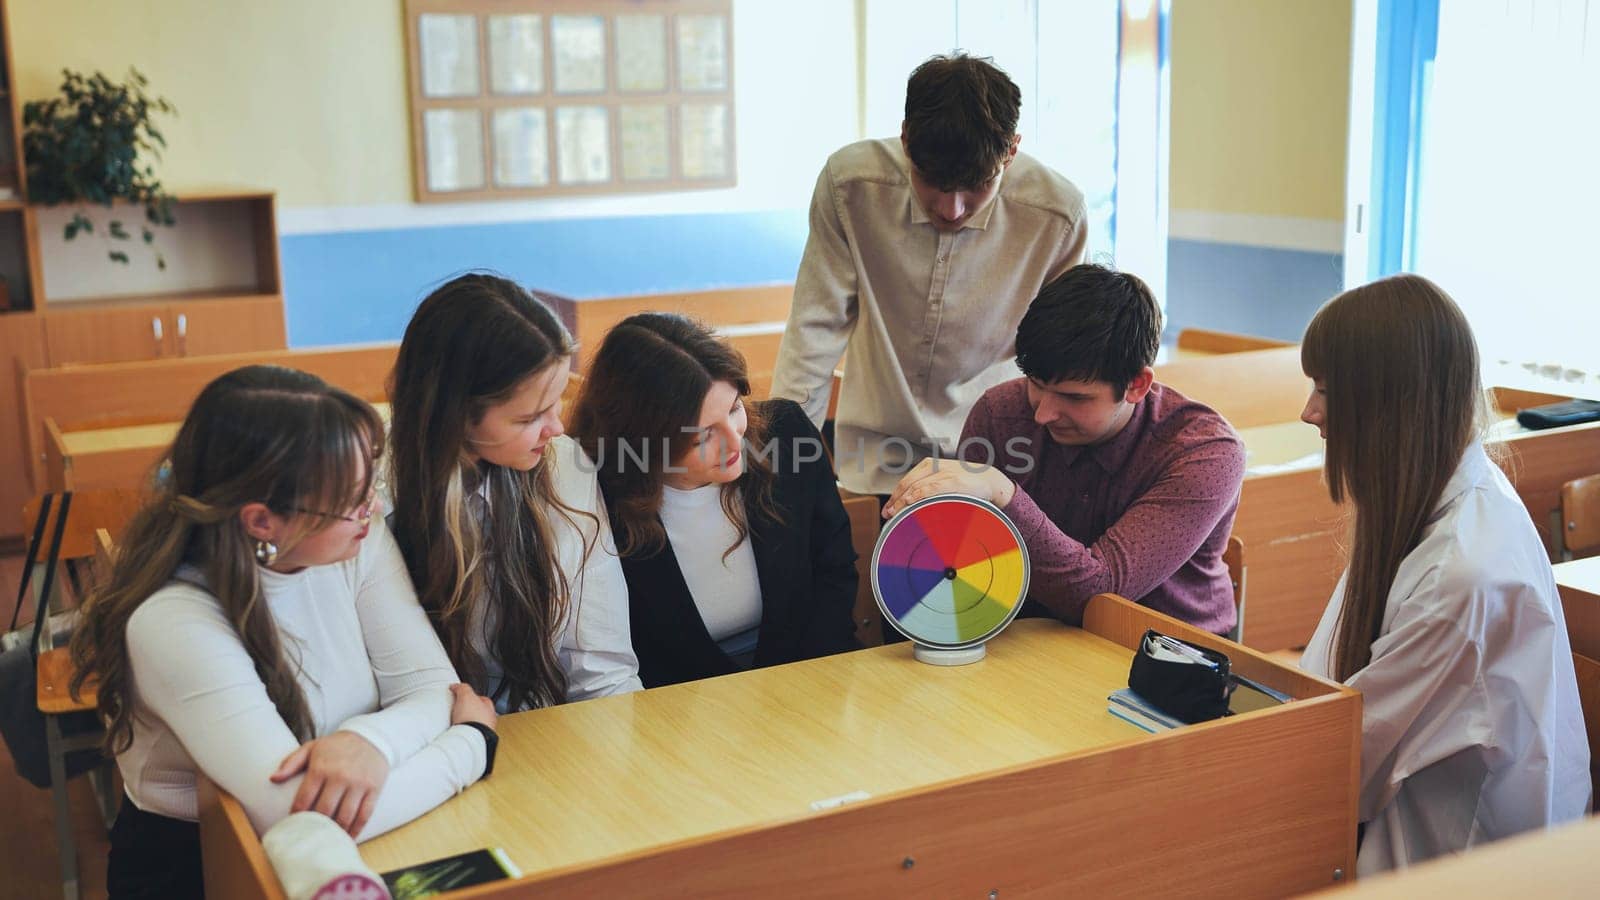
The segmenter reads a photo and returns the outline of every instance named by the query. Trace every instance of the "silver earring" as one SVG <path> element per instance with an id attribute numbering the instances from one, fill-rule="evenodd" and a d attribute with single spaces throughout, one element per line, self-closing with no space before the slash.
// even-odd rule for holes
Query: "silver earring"
<path id="1" fill-rule="evenodd" d="M 255 545 L 254 554 L 257 562 L 264 566 L 270 566 L 276 561 L 279 551 L 274 543 L 264 540 L 258 540 Z"/>

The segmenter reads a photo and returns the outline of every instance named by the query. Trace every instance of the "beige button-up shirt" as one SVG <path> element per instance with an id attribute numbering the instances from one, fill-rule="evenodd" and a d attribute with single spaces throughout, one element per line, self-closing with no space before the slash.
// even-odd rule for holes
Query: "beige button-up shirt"
<path id="1" fill-rule="evenodd" d="M 774 376 L 772 396 L 794 399 L 819 426 L 826 412 L 833 372 L 843 355 L 845 372 L 835 423 L 835 462 L 842 485 L 859 493 L 888 493 L 905 471 L 936 451 L 953 458 L 966 415 L 985 390 L 1017 374 L 1013 361 L 1016 326 L 1042 286 L 1083 259 L 1087 233 L 1083 194 L 1068 180 L 1020 152 L 1005 171 L 997 194 L 953 233 L 938 232 L 912 191 L 907 160 L 898 138 L 857 142 L 832 154 L 818 180 L 810 210 L 810 233 L 796 281 L 794 297 Z"/>

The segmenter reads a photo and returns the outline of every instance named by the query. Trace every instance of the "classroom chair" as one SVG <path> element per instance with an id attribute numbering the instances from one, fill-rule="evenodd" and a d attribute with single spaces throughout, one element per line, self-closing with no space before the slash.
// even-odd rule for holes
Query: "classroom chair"
<path id="1" fill-rule="evenodd" d="M 1243 559 L 1244 545 L 1243 540 L 1236 536 L 1230 536 L 1223 556 L 1223 560 L 1228 569 L 1236 610 L 1236 624 L 1226 637 L 1237 643 L 1242 643 L 1244 634 L 1246 585 L 1246 567 Z"/>
<path id="2" fill-rule="evenodd" d="M 98 747 L 104 735 L 98 731 L 69 735 L 63 732 L 62 717 L 97 709 L 97 697 L 92 683 L 75 699 L 68 688 L 75 673 L 68 648 L 54 646 L 54 633 L 48 625 L 40 629 L 36 677 L 36 705 L 44 719 L 56 838 L 64 896 L 73 900 L 80 894 L 77 855 L 69 808 L 66 761 L 69 754 Z M 58 559 L 75 573 L 72 580 L 78 603 L 86 593 L 85 583 L 76 573 L 79 564 L 90 564 L 89 590 L 100 580 L 109 577 L 109 564 L 114 552 L 111 534 L 121 532 L 140 505 L 136 491 L 106 489 L 74 492 L 62 535 Z M 113 761 L 107 760 L 88 773 L 103 823 L 109 831 L 118 810 Z M 39 561 L 31 581 L 35 595 L 35 622 L 61 607 L 58 590 L 44 588 L 46 561 Z M 45 495 L 39 495 L 23 507 L 24 529 L 32 529 Z M 61 502 L 52 503 L 45 534 L 53 534 L 60 514 Z"/>
<path id="3" fill-rule="evenodd" d="M 877 646 L 883 643 L 883 623 L 871 585 L 871 560 L 882 524 L 878 502 L 876 496 L 856 494 L 840 487 L 840 496 L 850 521 L 853 545 L 857 555 L 858 590 L 853 615 L 856 637 L 863 647 Z"/>
<path id="4" fill-rule="evenodd" d="M 1561 561 L 1593 555 L 1600 551 L 1600 473 L 1566 482 L 1560 492 L 1560 527 L 1557 531 L 1556 539 Z"/>
<path id="5" fill-rule="evenodd" d="M 1200 354 L 1218 354 L 1242 352 L 1291 346 L 1293 342 L 1244 334 L 1200 328 L 1186 328 L 1177 333 L 1176 346 L 1179 350 Z"/>

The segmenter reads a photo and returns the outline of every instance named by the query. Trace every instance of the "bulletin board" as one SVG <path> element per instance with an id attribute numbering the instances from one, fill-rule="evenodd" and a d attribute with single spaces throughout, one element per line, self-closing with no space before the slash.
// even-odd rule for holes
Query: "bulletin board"
<path id="1" fill-rule="evenodd" d="M 732 0 L 407 0 L 406 16 L 416 195 L 420 202 L 457 202 L 561 195 L 685 191 L 735 185 Z"/>

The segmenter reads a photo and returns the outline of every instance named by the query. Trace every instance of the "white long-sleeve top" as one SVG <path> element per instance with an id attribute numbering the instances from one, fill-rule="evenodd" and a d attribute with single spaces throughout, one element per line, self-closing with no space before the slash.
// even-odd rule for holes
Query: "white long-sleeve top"
<path id="1" fill-rule="evenodd" d="M 684 581 L 710 637 L 717 642 L 760 626 L 763 607 L 757 564 L 749 537 L 740 538 L 736 525 L 726 516 L 721 503 L 721 485 L 711 484 L 685 491 L 665 485 L 659 514 Z M 737 547 L 727 552 L 737 542 Z"/>
<path id="2" fill-rule="evenodd" d="M 598 484 L 596 469 L 578 443 L 563 434 L 552 439 L 547 450 L 555 496 L 576 514 L 551 508 L 548 517 L 555 541 L 558 566 L 569 587 L 569 606 L 557 643 L 558 660 L 568 679 L 567 702 L 642 690 L 630 633 L 628 589 Z M 492 695 L 500 683 L 503 670 L 490 649 L 496 623 L 479 597 L 470 609 L 469 638 L 483 660 Z M 481 491 L 470 498 L 475 516 L 488 516 L 487 497 Z M 502 714 L 513 712 L 502 697 L 496 704 Z"/>
<path id="3" fill-rule="evenodd" d="M 290 575 L 261 570 L 263 594 L 308 703 L 316 737 L 345 729 L 366 738 L 386 756 L 391 767 L 372 816 L 359 839 L 370 838 L 414 819 L 478 780 L 486 766 L 483 736 L 469 726 L 450 726 L 451 686 L 458 678 L 417 599 L 393 537 L 381 520 L 375 520 L 356 557 L 344 562 L 308 568 Z M 277 712 L 240 638 L 211 594 L 189 580 L 175 580 L 149 597 L 129 618 L 127 638 L 132 674 L 130 698 L 134 715 L 132 746 L 117 759 L 130 798 L 140 809 L 184 820 L 197 820 L 196 774 L 201 771 L 240 802 L 259 833 L 288 815 L 300 778 L 276 786 L 268 778 L 300 743 Z M 180 570 L 180 578 L 200 579 L 194 570 Z"/>
<path id="4" fill-rule="evenodd" d="M 1369 663 L 1345 682 L 1363 693 L 1363 730 L 1359 816 L 1367 827 L 1357 862 L 1361 876 L 1415 863 L 1520 832 L 1578 819 L 1587 812 L 1590 796 L 1587 744 L 1567 633 L 1550 564 L 1525 508 L 1502 473 L 1476 443 L 1467 449 L 1416 549 L 1402 561 L 1390 592 Z M 1324 677 L 1330 672 L 1332 643 L 1344 589 L 1343 577 L 1303 656 L 1302 667 Z"/>

